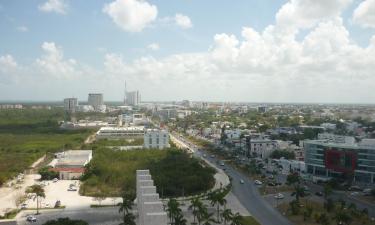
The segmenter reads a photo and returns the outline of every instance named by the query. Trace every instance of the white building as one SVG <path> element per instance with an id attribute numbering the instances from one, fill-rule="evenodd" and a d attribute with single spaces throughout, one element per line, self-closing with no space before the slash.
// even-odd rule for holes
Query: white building
<path id="1" fill-rule="evenodd" d="M 235 139 L 239 139 L 241 135 L 241 131 L 240 129 L 237 129 L 233 130 L 226 130 L 224 131 L 228 139 L 232 140 Z"/>
<path id="2" fill-rule="evenodd" d="M 70 112 L 74 113 L 75 112 L 77 111 L 78 106 L 78 102 L 77 98 L 65 98 L 64 101 L 64 110 Z"/>
<path id="3" fill-rule="evenodd" d="M 103 94 L 97 93 L 90 93 L 88 97 L 88 105 L 91 105 L 94 109 L 96 111 L 103 111 L 103 107 L 105 112 L 105 108 L 103 100 Z"/>
<path id="4" fill-rule="evenodd" d="M 53 168 L 49 169 L 52 171 L 58 172 L 59 174 L 59 179 L 64 180 L 78 179 L 84 174 L 85 170 L 85 165 L 86 165 L 91 161 L 92 157 L 92 150 L 70 150 L 61 153 L 57 153 L 56 155 L 56 159 L 53 160 L 50 164 Z"/>
<path id="5" fill-rule="evenodd" d="M 102 127 L 96 134 L 96 138 L 101 139 L 128 139 L 143 138 L 144 134 L 144 127 L 142 126 L 134 126 L 130 127 Z"/>
<path id="6" fill-rule="evenodd" d="M 330 123 L 321 123 L 323 124 L 319 125 L 327 130 L 335 130 L 336 128 L 336 124 Z"/>
<path id="7" fill-rule="evenodd" d="M 126 96 L 125 103 L 126 105 L 135 106 L 139 105 L 141 101 L 141 96 L 139 92 L 140 91 L 132 91 L 130 92 L 126 92 Z"/>
<path id="8" fill-rule="evenodd" d="M 268 158 L 273 151 L 279 148 L 277 141 L 266 139 L 251 139 L 250 142 L 250 151 L 251 155 L 255 155 L 263 159 Z"/>
<path id="9" fill-rule="evenodd" d="M 165 130 L 151 129 L 147 129 L 144 135 L 144 147 L 148 149 L 152 148 L 153 149 L 161 149 L 170 147 L 169 142 L 169 133 Z"/>

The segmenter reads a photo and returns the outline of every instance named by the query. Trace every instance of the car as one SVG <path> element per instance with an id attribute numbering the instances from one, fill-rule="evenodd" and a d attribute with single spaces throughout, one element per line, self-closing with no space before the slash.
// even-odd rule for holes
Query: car
<path id="1" fill-rule="evenodd" d="M 227 169 L 225 168 L 221 169 L 225 171 Z"/>
<path id="2" fill-rule="evenodd" d="M 37 218 L 35 216 L 29 215 L 26 217 L 26 221 L 33 223 L 33 222 L 37 222 Z"/>
<path id="3" fill-rule="evenodd" d="M 349 194 L 352 196 L 357 196 L 361 194 L 358 192 L 353 192 Z"/>
<path id="4" fill-rule="evenodd" d="M 240 181 L 241 184 L 244 184 L 244 180 L 242 178 Z"/>
<path id="5" fill-rule="evenodd" d="M 73 187 L 70 187 L 69 186 L 68 191 L 77 191 L 77 188 Z"/>
<path id="6" fill-rule="evenodd" d="M 316 194 L 315 195 L 319 196 L 323 196 L 323 192 L 319 191 L 314 193 Z"/>
<path id="7" fill-rule="evenodd" d="M 203 153 L 203 157 L 206 157 L 208 155 L 204 154 Z"/>
<path id="8" fill-rule="evenodd" d="M 279 199 L 283 199 L 284 197 L 285 196 L 281 193 L 279 193 L 275 195 L 274 198 Z"/>
<path id="9" fill-rule="evenodd" d="M 269 186 L 275 186 L 277 185 L 273 182 L 269 182 L 268 185 Z"/>
<path id="10" fill-rule="evenodd" d="M 54 182 L 52 183 L 55 183 L 59 180 L 56 178 L 55 177 L 52 181 Z"/>
<path id="11" fill-rule="evenodd" d="M 361 190 L 363 189 L 358 186 L 352 186 L 347 189 L 350 191 L 363 191 Z"/>
<path id="12" fill-rule="evenodd" d="M 212 158 L 213 158 L 216 156 L 214 155 L 209 156 Z"/>
<path id="13" fill-rule="evenodd" d="M 24 204 L 21 204 L 21 209 L 26 209 L 27 208 L 27 204 L 26 203 L 22 203 Z"/>
<path id="14" fill-rule="evenodd" d="M 367 196 L 371 195 L 372 189 L 371 188 L 367 188 L 363 190 L 362 193 Z"/>
<path id="15" fill-rule="evenodd" d="M 262 181 L 256 180 L 253 182 L 257 185 L 262 185 L 264 183 L 260 182 Z"/>

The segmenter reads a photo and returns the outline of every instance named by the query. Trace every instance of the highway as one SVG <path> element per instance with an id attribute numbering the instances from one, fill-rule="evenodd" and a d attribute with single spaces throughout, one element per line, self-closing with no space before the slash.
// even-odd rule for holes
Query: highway
<path id="1" fill-rule="evenodd" d="M 226 165 L 226 174 L 232 178 L 232 192 L 238 199 L 241 203 L 257 221 L 263 225 L 292 225 L 292 223 L 278 211 L 269 204 L 260 194 L 255 184 L 246 176 L 229 165 Z M 216 157 L 212 158 L 209 153 L 205 152 L 201 150 L 198 151 L 197 147 L 185 139 L 175 136 L 178 140 L 183 142 L 188 145 L 190 149 L 194 151 L 195 156 L 199 157 L 203 157 L 204 153 L 206 155 L 205 159 L 209 161 L 213 164 L 218 168 L 221 166 L 217 164 L 218 159 Z M 244 180 L 244 184 L 239 183 L 241 179 Z"/>

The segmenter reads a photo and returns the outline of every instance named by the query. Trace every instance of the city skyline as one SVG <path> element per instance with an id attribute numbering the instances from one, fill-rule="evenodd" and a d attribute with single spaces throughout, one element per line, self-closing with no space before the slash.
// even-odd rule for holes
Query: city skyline
<path id="1" fill-rule="evenodd" d="M 56 101 L 72 96 L 85 100 L 88 93 L 103 93 L 107 101 L 123 101 L 123 81 L 127 81 L 129 87 L 140 92 L 144 101 L 169 101 L 187 99 L 194 101 L 237 102 L 356 103 L 375 103 L 375 94 L 372 90 L 375 79 L 372 69 L 375 65 L 375 22 L 372 16 L 375 12 L 375 0 L 344 0 L 322 1 L 303 0 L 263 1 L 214 2 L 188 1 L 170 2 L 159 0 L 111 0 L 86 3 L 64 0 L 37 0 L 0 2 L 0 28 L 3 34 L 0 39 L 0 101 Z"/>

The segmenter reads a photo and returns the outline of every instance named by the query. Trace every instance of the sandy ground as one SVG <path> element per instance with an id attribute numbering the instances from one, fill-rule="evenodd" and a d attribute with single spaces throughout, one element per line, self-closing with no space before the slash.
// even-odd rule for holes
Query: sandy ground
<path id="1" fill-rule="evenodd" d="M 81 181 L 75 180 L 60 180 L 56 182 L 48 181 L 44 183 L 46 183 L 45 190 L 46 198 L 41 199 L 41 207 L 54 207 L 57 200 L 60 200 L 62 205 L 66 207 L 66 209 L 79 209 L 90 208 L 90 205 L 95 204 L 99 204 L 99 201 L 94 200 L 94 198 L 79 195 L 78 189 Z M 121 198 L 107 198 L 104 200 L 102 200 L 100 204 L 105 205 L 116 204 L 122 201 Z M 36 208 L 36 200 L 30 199 L 26 202 L 28 208 Z M 68 189 L 70 184 L 76 184 L 77 188 L 77 191 L 68 191 Z"/>
<path id="2" fill-rule="evenodd" d="M 4 187 L 0 188 L 0 215 L 2 215 L 6 212 L 16 208 L 16 204 L 15 202 L 16 198 L 23 195 L 25 191 L 26 187 L 33 185 L 40 176 L 38 175 L 33 174 L 31 175 L 26 175 L 21 183 L 13 185 L 12 187 Z M 7 182 L 10 183 L 16 183 L 15 179 L 14 181 Z"/>

